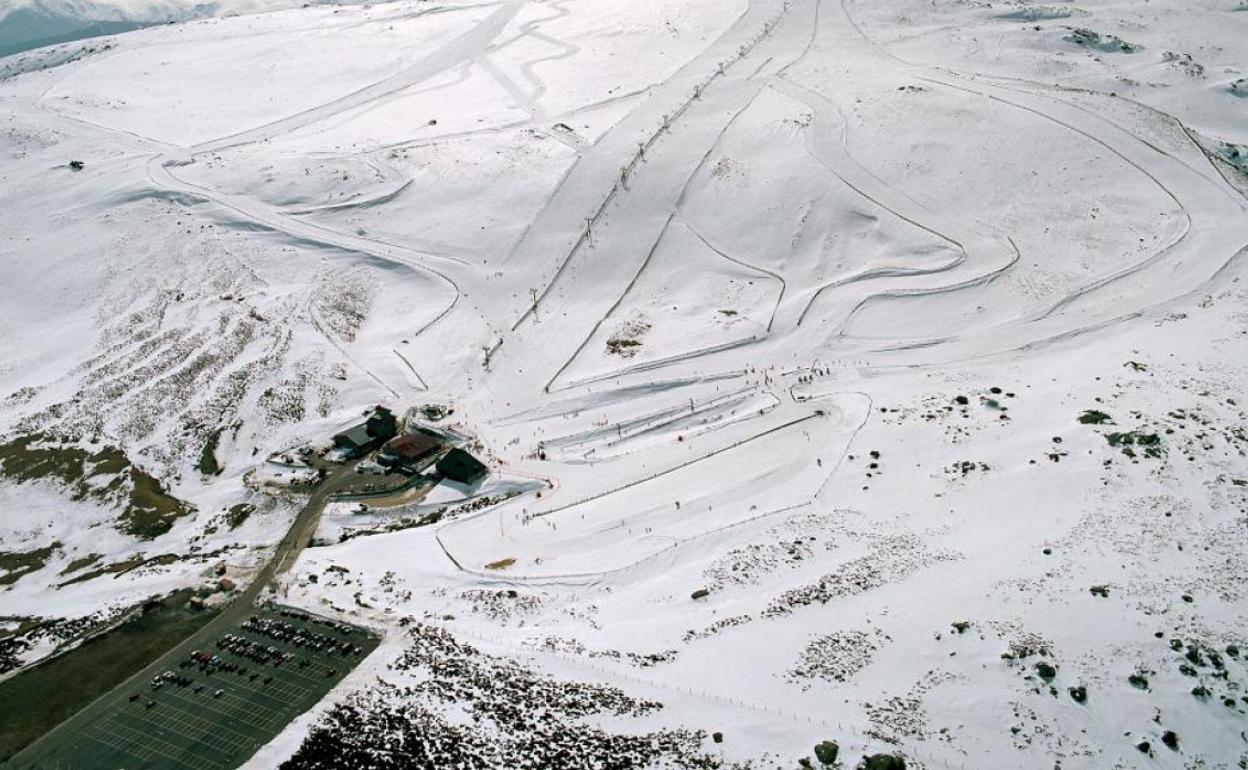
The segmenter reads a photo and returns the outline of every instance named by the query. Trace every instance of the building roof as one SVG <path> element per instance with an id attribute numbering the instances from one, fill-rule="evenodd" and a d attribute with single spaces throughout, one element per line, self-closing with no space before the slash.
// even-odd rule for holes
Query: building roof
<path id="1" fill-rule="evenodd" d="M 396 435 L 398 428 L 397 420 L 389 410 L 381 406 L 377 406 L 365 424 L 367 430 L 370 436 L 384 440 L 388 439 Z"/>
<path id="2" fill-rule="evenodd" d="M 457 448 L 453 448 L 437 462 L 437 470 L 442 476 L 464 484 L 470 484 L 474 483 L 489 473 L 488 468 L 476 458 L 464 450 Z"/>
<path id="3" fill-rule="evenodd" d="M 428 456 L 442 447 L 442 442 L 433 436 L 422 432 L 415 432 L 396 437 L 387 442 L 383 448 L 383 452 L 405 461 L 414 461 Z"/>
<path id="4" fill-rule="evenodd" d="M 357 425 L 341 433 L 335 435 L 333 439 L 336 444 L 344 444 L 353 447 L 360 447 L 368 445 L 374 440 L 373 436 L 369 433 L 365 425 Z"/>

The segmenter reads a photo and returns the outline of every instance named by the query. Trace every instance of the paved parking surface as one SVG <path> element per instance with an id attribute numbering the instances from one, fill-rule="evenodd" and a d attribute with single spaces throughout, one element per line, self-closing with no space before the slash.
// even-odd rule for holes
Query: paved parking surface
<path id="1" fill-rule="evenodd" d="M 257 608 L 247 620 L 216 635 L 209 646 L 187 651 L 148 683 L 109 694 L 94 718 L 70 735 L 55 735 L 19 756 L 12 766 L 32 770 L 219 770 L 237 767 L 295 717 L 312 706 L 378 645 L 379 639 L 365 630 L 278 607 Z"/>

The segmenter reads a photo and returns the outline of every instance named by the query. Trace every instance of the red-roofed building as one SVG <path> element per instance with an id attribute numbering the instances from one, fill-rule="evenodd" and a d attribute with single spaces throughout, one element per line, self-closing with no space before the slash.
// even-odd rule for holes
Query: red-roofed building
<path id="1" fill-rule="evenodd" d="M 393 438 L 384 445 L 378 457 L 378 462 L 384 466 L 406 473 L 417 473 L 432 464 L 445 449 L 444 442 L 437 437 L 422 431 L 416 431 Z"/>

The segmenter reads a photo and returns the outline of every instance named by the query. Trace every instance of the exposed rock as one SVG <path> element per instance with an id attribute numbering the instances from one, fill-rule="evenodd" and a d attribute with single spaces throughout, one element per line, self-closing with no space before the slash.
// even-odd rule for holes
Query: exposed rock
<path id="1" fill-rule="evenodd" d="M 817 760 L 824 765 L 830 765 L 836 762 L 839 752 L 839 745 L 834 741 L 828 741 L 824 740 L 815 746 L 814 751 Z"/>
<path id="2" fill-rule="evenodd" d="M 904 759 L 895 755 L 881 754 L 866 756 L 859 766 L 859 770 L 905 770 L 906 764 Z"/>

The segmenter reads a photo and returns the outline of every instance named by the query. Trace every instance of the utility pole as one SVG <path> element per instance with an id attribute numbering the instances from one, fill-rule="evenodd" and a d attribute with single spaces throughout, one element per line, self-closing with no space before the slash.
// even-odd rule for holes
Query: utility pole
<path id="1" fill-rule="evenodd" d="M 532 301 L 532 310 L 535 322 L 540 322 L 540 318 L 538 316 L 538 291 L 534 288 L 530 290 Z"/>
<path id="2" fill-rule="evenodd" d="M 503 341 L 501 336 L 498 341 L 492 346 L 488 344 L 480 346 L 484 353 L 484 358 L 483 365 L 486 370 L 489 371 L 492 355 L 502 345 Z"/>

